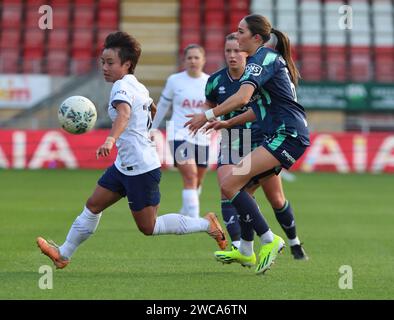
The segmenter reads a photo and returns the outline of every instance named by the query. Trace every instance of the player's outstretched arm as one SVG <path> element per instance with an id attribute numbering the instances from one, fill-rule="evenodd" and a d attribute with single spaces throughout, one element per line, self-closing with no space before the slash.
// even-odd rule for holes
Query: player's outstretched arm
<path id="1" fill-rule="evenodd" d="M 129 104 L 125 103 L 126 102 L 121 102 L 116 105 L 116 109 L 118 114 L 112 125 L 112 127 L 109 135 L 106 139 L 104 143 L 97 149 L 96 154 L 97 160 L 101 156 L 108 156 L 110 153 L 116 141 L 125 129 L 127 126 L 130 116 L 131 110 Z"/>

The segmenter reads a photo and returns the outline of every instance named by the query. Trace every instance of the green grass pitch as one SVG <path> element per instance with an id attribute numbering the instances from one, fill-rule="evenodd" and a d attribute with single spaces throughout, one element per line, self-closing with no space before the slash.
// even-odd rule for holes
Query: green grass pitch
<path id="1" fill-rule="evenodd" d="M 39 289 L 40 265 L 52 265 L 36 246 L 35 239 L 38 235 L 50 238 L 61 244 L 75 218 L 80 212 L 86 200 L 92 191 L 102 171 L 63 170 L 11 171 L 1 170 L 0 178 L 0 299 L 207 299 L 211 300 L 237 299 L 394 299 L 394 252 L 393 229 L 394 210 L 392 204 L 394 175 L 325 174 L 321 173 L 307 174 L 297 173 L 297 182 L 284 182 L 285 192 L 295 211 L 298 233 L 310 257 L 310 261 L 293 261 L 288 248 L 278 257 L 274 266 L 263 276 L 255 276 L 253 269 L 243 268 L 239 265 L 223 265 L 214 260 L 213 253 L 217 249 L 216 244 L 207 234 L 200 234 L 148 237 L 138 231 L 130 213 L 126 200 L 122 200 L 104 213 L 97 232 L 77 250 L 70 265 L 66 269 L 53 271 L 53 289 Z M 177 172 L 165 171 L 163 175 L 161 185 L 162 201 L 159 213 L 176 212 L 181 206 L 181 178 Z M 201 198 L 201 212 L 212 210 L 220 215 L 219 191 L 214 171 L 207 175 Z M 274 232 L 284 236 L 260 190 L 256 193 L 258 201 Z M 342 265 L 349 265 L 352 269 L 353 289 L 339 289 L 341 274 L 339 270 Z"/>

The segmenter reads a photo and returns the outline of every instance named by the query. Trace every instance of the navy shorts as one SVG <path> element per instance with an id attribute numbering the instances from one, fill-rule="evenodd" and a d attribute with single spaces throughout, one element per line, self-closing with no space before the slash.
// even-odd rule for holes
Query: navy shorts
<path id="1" fill-rule="evenodd" d="M 107 169 L 98 181 L 98 184 L 102 187 L 118 193 L 123 197 L 127 196 L 130 209 L 134 211 L 139 211 L 148 206 L 157 206 L 160 202 L 160 194 L 159 185 L 161 177 L 161 173 L 160 168 L 138 175 L 132 176 L 125 175 L 118 170 L 114 164 Z"/>
<path id="2" fill-rule="evenodd" d="M 264 139 L 261 145 L 263 147 L 271 153 L 281 164 L 283 168 L 288 169 L 301 157 L 306 150 L 307 146 L 302 143 L 299 139 L 295 138 L 290 135 L 282 133 L 275 133 L 274 135 L 268 136 Z"/>
<path id="3" fill-rule="evenodd" d="M 218 158 L 218 167 L 225 165 L 237 165 L 242 159 L 246 155 L 261 145 L 262 140 L 264 139 L 264 135 L 259 132 L 257 135 L 255 130 L 252 131 L 248 128 L 250 138 L 245 138 L 245 134 L 241 131 L 245 129 L 231 129 L 232 133 L 228 133 L 224 135 L 222 135 L 222 139 L 220 143 L 220 148 Z M 239 134 L 233 134 L 235 130 L 240 130 Z"/>
<path id="4" fill-rule="evenodd" d="M 257 142 L 252 142 L 252 145 L 250 149 L 242 147 L 238 149 L 234 148 L 229 148 L 228 145 L 220 144 L 220 147 L 217 164 L 218 162 L 218 167 L 225 165 L 237 165 L 242 159 L 245 156 L 256 148 L 260 146 L 261 145 L 261 141 Z"/>
<path id="5" fill-rule="evenodd" d="M 208 166 L 209 152 L 209 146 L 202 146 L 193 144 L 184 140 L 172 140 L 174 141 L 169 141 L 170 147 L 171 152 L 174 159 L 174 165 L 176 166 L 187 160 L 194 159 L 198 167 L 206 168 Z"/>

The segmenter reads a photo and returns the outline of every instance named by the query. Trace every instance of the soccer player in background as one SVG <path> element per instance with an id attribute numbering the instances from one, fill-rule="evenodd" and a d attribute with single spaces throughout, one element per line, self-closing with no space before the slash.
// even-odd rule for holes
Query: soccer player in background
<path id="1" fill-rule="evenodd" d="M 96 152 L 97 158 L 108 156 L 116 143 L 118 151 L 114 164 L 108 168 L 100 178 L 96 187 L 81 213 L 72 225 L 64 243 L 60 246 L 41 237 L 37 237 L 37 243 L 43 253 L 53 261 L 57 268 L 63 268 L 69 264 L 71 257 L 77 248 L 94 233 L 99 223 L 103 211 L 127 195 L 130 210 L 139 229 L 144 235 L 186 234 L 196 232 L 206 232 L 217 241 L 220 248 L 224 249 L 226 245 L 225 235 L 214 213 L 208 213 L 204 218 L 196 217 L 189 217 L 174 213 L 167 214 L 156 217 L 160 200 L 159 184 L 161 176 L 159 158 L 149 135 L 149 130 L 151 126 L 151 106 L 153 101 L 144 85 L 139 82 L 133 74 L 141 52 L 140 45 L 136 39 L 124 32 L 115 32 L 107 36 L 101 58 L 103 75 L 106 81 L 113 83 L 108 108 L 108 113 L 112 121 L 112 127 L 109 135 Z"/>
<path id="2" fill-rule="evenodd" d="M 232 126 L 231 121 L 242 121 L 242 117 L 235 118 L 248 110 L 248 105 L 220 117 L 223 121 L 214 121 L 208 124 L 205 130 L 213 129 L 217 130 L 222 129 L 222 138 L 218 162 L 217 176 L 219 185 L 221 185 L 226 176 L 231 173 L 232 168 L 247 154 L 259 146 L 264 138 L 264 133 L 256 121 Z M 246 62 L 246 53 L 240 51 L 235 32 L 226 37 L 224 49 L 226 67 L 216 72 L 209 77 L 206 88 L 206 103 L 211 109 L 222 103 L 229 97 L 237 92 L 240 87 L 240 79 L 244 73 Z M 271 206 L 280 225 L 287 236 L 292 255 L 296 259 L 308 259 L 297 236 L 293 210 L 289 201 L 285 198 L 280 175 L 275 175 L 260 181 L 251 181 L 245 190 L 252 195 L 261 186 Z M 237 210 L 222 193 L 221 204 L 222 216 L 233 245 L 232 250 L 237 250 L 240 244 L 241 231 L 237 215 Z M 277 37 L 272 33 L 270 41 L 274 47 L 279 44 Z M 245 135 L 250 135 L 248 139 L 244 139 Z"/>
<path id="3" fill-rule="evenodd" d="M 288 38 L 281 32 L 272 28 L 271 24 L 267 18 L 257 14 L 253 14 L 245 17 L 240 21 L 237 34 L 240 50 L 246 52 L 248 56 L 245 73 L 240 80 L 241 85 L 238 91 L 215 108 L 209 109 L 202 115 L 190 115 L 191 119 L 185 124 L 192 132 L 196 132 L 209 121 L 226 114 L 250 103 L 252 108 L 244 114 L 248 121 L 257 120 L 260 127 L 267 134 L 260 146 L 247 155 L 243 159 L 222 182 L 221 191 L 237 210 L 240 216 L 241 237 L 239 250 L 214 252 L 217 259 L 232 260 L 242 264 L 247 263 L 253 264 L 256 260 L 253 245 L 254 230 L 260 238 L 261 244 L 259 252 L 259 261 L 255 270 L 258 275 L 268 270 L 284 246 L 284 240 L 272 232 L 253 198 L 244 190 L 244 186 L 254 177 L 259 175 L 278 174 L 281 167 L 288 169 L 300 158 L 310 144 L 309 135 L 304 108 L 296 100 L 295 86 L 298 81 L 299 73 L 291 57 L 291 47 Z M 274 50 L 263 46 L 270 39 L 271 32 L 275 34 L 280 41 L 280 45 Z"/>
<path id="4" fill-rule="evenodd" d="M 157 129 L 172 105 L 172 114 L 171 119 L 167 128 L 167 137 L 174 160 L 175 165 L 181 174 L 183 180 L 182 203 L 182 207 L 180 213 L 192 217 L 200 217 L 199 193 L 201 192 L 202 183 L 207 170 L 209 153 L 208 149 L 210 142 L 210 137 L 201 133 L 194 136 L 190 134 L 188 129 L 183 126 L 187 119 L 186 114 L 201 114 L 207 109 L 204 104 L 205 98 L 204 91 L 207 80 L 209 76 L 202 71 L 205 64 L 205 50 L 199 45 L 195 44 L 191 44 L 184 49 L 184 62 L 185 70 L 181 72 L 171 75 L 168 79 L 157 106 L 157 113 L 152 126 L 153 129 Z"/>

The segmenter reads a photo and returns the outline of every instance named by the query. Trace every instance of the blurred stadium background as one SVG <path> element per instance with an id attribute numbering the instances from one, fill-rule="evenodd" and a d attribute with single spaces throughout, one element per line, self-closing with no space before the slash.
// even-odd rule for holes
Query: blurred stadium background
<path id="1" fill-rule="evenodd" d="M 223 65 L 223 37 L 236 29 L 240 19 L 248 13 L 259 13 L 269 17 L 274 26 L 288 34 L 294 47 L 293 55 L 301 72 L 302 80 L 298 89 L 298 98 L 307 110 L 308 118 L 316 143 L 315 154 L 307 159 L 308 164 L 301 164 L 301 169 L 308 171 L 320 166 L 322 170 L 329 165 L 336 171 L 394 171 L 394 157 L 387 148 L 393 148 L 393 138 L 390 134 L 394 129 L 394 5 L 392 0 L 356 0 L 352 1 L 322 0 L 152 0 L 55 0 L 1 0 L 0 5 L 1 25 L 0 44 L 0 127 L 3 131 L 1 142 L 6 157 L 14 136 L 9 130 L 18 129 L 46 130 L 58 128 L 57 109 L 60 103 L 69 96 L 77 94 L 87 96 L 96 104 L 98 111 L 97 129 L 110 127 L 106 111 L 110 85 L 104 82 L 99 72 L 98 61 L 103 41 L 109 32 L 120 29 L 131 33 L 142 43 L 143 53 L 135 74 L 148 88 L 156 103 L 168 76 L 182 68 L 182 50 L 188 43 L 199 43 L 205 47 L 207 54 L 206 73 L 212 73 Z M 42 5 L 49 5 L 53 14 L 53 29 L 40 29 L 38 23 L 47 11 L 38 12 Z M 24 167 L 3 159 L 0 163 L 0 167 Z M 318 133 L 331 133 L 322 136 Z M 338 156 L 338 150 L 344 152 Z"/>
<path id="2" fill-rule="evenodd" d="M 389 0 L 372 1 L 288 0 L 55 0 L 0 0 L 0 229 L 0 299 L 7 299 L 343 299 L 393 299 L 393 281 L 392 200 L 394 157 L 394 2 Z M 103 40 L 109 32 L 121 29 L 133 34 L 142 43 L 143 53 L 135 74 L 147 86 L 156 102 L 168 76 L 182 68 L 182 50 L 188 43 L 200 43 L 205 47 L 207 55 L 206 73 L 211 73 L 223 65 L 223 37 L 236 29 L 240 18 L 253 12 L 269 16 L 274 26 L 288 34 L 294 47 L 294 57 L 302 75 L 297 97 L 306 109 L 312 133 L 312 145 L 294 168 L 296 183 L 284 181 L 286 193 L 296 211 L 297 229 L 311 259 L 306 264 L 294 262 L 287 251 L 267 277 L 259 278 L 235 265 L 219 267 L 213 260 L 214 243 L 204 234 L 182 237 L 143 237 L 131 220 L 124 200 L 109 209 L 94 239 L 80 248 L 69 268 L 55 273 L 54 290 L 40 290 L 37 286 L 39 266 L 50 262 L 39 253 L 33 242 L 37 235 L 44 235 L 61 242 L 102 171 L 114 158 L 95 160 L 95 149 L 106 137 L 110 125 L 106 110 L 111 85 L 104 82 L 97 66 Z M 72 95 L 84 95 L 94 102 L 98 110 L 97 130 L 78 136 L 69 134 L 59 129 L 56 112 L 62 100 Z M 180 207 L 181 179 L 178 173 L 166 170 L 161 185 L 162 198 L 160 213 L 177 211 Z M 201 199 L 201 212 L 212 210 L 220 214 L 219 190 L 215 173 L 207 174 Z M 338 286 L 338 267 L 350 264 L 354 273 L 354 290 L 341 290 Z M 37 23 L 44 14 L 37 12 L 42 5 L 50 5 L 53 13 L 53 29 L 41 30 Z M 256 196 L 274 231 L 281 232 L 261 191 Z M 171 162 L 163 129 L 155 139 L 163 162 Z M 211 154 L 212 169 L 216 158 L 214 142 Z M 79 170 L 45 170 L 48 168 L 74 168 Z M 6 169 L 38 169 L 44 170 L 1 170 Z M 218 297 L 218 278 L 221 290 Z"/>

